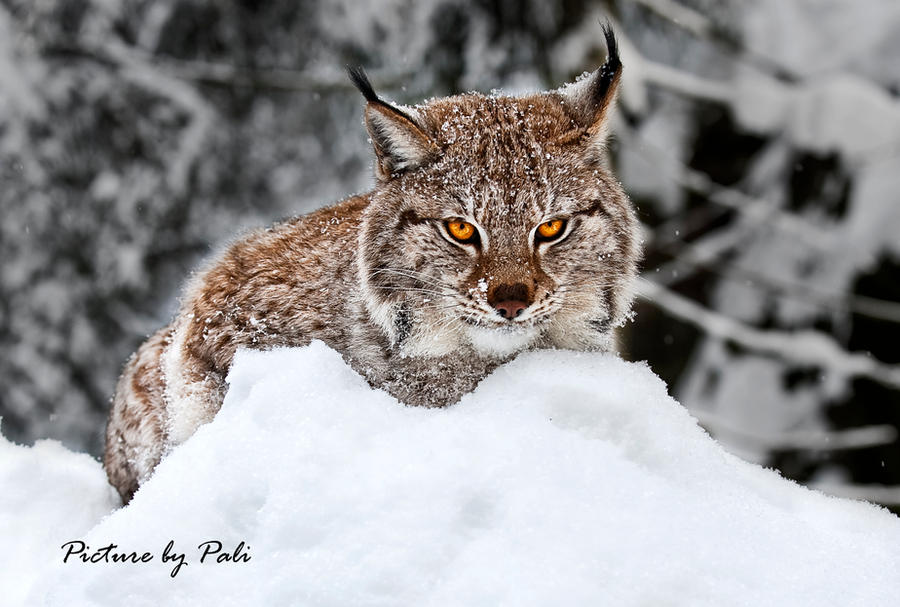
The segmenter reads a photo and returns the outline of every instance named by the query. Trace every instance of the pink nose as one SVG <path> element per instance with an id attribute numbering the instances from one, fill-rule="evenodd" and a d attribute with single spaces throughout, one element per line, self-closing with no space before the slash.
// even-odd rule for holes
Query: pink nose
<path id="1" fill-rule="evenodd" d="M 514 300 L 510 300 L 506 301 L 502 301 L 494 304 L 495 309 L 500 313 L 500 315 L 507 319 L 511 319 L 519 316 L 527 306 L 525 302 Z"/>

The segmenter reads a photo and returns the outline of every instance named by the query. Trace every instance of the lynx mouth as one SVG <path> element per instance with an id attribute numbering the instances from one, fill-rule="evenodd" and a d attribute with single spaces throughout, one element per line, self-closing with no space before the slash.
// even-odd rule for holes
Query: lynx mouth
<path id="1" fill-rule="evenodd" d="M 533 324 L 514 324 L 510 323 L 500 324 L 489 324 L 470 319 L 465 319 L 468 326 L 466 332 L 470 342 L 481 355 L 504 357 L 525 349 L 535 342 L 540 334 L 539 328 Z"/>
<path id="2" fill-rule="evenodd" d="M 545 324 L 550 320 L 546 317 L 541 317 L 520 321 L 499 320 L 474 318 L 465 316 L 460 319 L 468 325 L 482 329 L 508 333 L 516 333 L 530 330 L 539 325 Z"/>

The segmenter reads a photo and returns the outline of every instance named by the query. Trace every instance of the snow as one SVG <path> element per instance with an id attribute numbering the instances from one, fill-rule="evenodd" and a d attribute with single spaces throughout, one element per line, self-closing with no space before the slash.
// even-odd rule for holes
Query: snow
<path id="1" fill-rule="evenodd" d="M 1 444 L 0 477 L 4 491 L 0 521 L 5 547 L 0 585 L 31 605 L 558 605 L 562 604 L 821 605 L 887 605 L 900 593 L 900 520 L 877 506 L 823 496 L 726 453 L 666 391 L 665 385 L 643 364 L 627 363 L 611 355 L 548 351 L 525 354 L 495 372 L 458 404 L 445 409 L 410 408 L 371 388 L 325 345 L 317 341 L 305 348 L 239 353 L 229 378 L 230 388 L 220 414 L 164 460 L 130 505 L 99 519 L 116 506 L 97 462 L 47 441 L 30 448 Z M 65 541 L 83 541 L 94 550 L 116 543 L 114 551 L 153 555 L 147 563 L 62 563 Z M 243 541 L 235 562 L 199 561 L 199 543 L 216 539 L 231 556 Z M 170 554 L 184 554 L 186 564 L 172 577 L 177 561 L 161 562 L 161 554 L 171 540 Z"/>
<path id="2" fill-rule="evenodd" d="M 46 564 L 56 559 L 61 538 L 76 538 L 86 533 L 105 515 L 120 502 L 116 493 L 107 483 L 106 476 L 98 463 L 86 454 L 72 453 L 55 441 L 39 441 L 32 447 L 16 446 L 0 437 L 0 517 L 0 537 L 3 545 L 0 551 L 0 586 L 3 590 L 5 605 L 22 604 L 32 586 L 42 580 Z"/>

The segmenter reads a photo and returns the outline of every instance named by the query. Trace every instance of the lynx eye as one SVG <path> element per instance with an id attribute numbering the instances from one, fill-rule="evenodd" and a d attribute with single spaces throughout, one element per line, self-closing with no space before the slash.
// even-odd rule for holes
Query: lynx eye
<path id="1" fill-rule="evenodd" d="M 445 228 L 452 238 L 461 243 L 475 243 L 477 240 L 477 230 L 473 224 L 459 219 L 454 219 L 445 221 Z"/>
<path id="2" fill-rule="evenodd" d="M 545 242 L 554 240 L 560 237 L 563 233 L 567 222 L 563 219 L 554 219 L 543 223 L 538 226 L 536 233 L 537 240 Z"/>

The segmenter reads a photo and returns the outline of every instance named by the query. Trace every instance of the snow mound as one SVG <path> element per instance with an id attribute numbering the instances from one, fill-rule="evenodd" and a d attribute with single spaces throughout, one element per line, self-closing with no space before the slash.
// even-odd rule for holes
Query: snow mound
<path id="1" fill-rule="evenodd" d="M 84 535 L 105 515 L 121 503 L 118 496 L 109 485 L 100 464 L 87 455 L 72 453 L 55 440 L 38 441 L 33 448 L 15 445 L 0 437 L 0 568 L 0 586 L 3 597 L 1 605 L 22 605 L 33 583 L 43 580 L 43 572 L 48 564 L 58 559 L 61 542 Z"/>
<path id="2" fill-rule="evenodd" d="M 659 605 L 888 605 L 900 594 L 900 519 L 875 506 L 822 496 L 725 453 L 671 397 L 647 367 L 604 355 L 549 351 L 526 354 L 497 371 L 459 403 L 446 409 L 409 408 L 369 386 L 322 342 L 302 349 L 240 353 L 229 377 L 230 390 L 217 418 L 167 457 L 128 507 L 119 509 L 82 537 L 74 524 L 70 540 L 81 540 L 93 550 L 116 543 L 116 552 L 150 553 L 147 563 L 85 563 L 59 550 L 29 597 L 35 604 L 56 605 Z M 89 495 L 58 494 L 66 508 L 84 499 L 94 504 L 106 488 L 92 487 Z M 200 562 L 201 542 L 221 542 L 222 549 Z M 185 566 L 160 557 L 171 540 L 169 557 L 183 554 Z"/>

